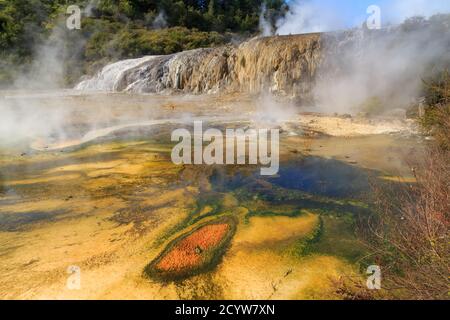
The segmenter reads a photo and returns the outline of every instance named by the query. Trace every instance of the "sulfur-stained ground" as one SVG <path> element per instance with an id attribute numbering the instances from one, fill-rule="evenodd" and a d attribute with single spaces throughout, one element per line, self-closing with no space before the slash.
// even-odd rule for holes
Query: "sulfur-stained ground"
<path id="1" fill-rule="evenodd" d="M 414 182 L 403 157 L 418 150 L 415 139 L 396 135 L 344 136 L 334 137 L 304 133 L 304 128 L 289 126 L 283 130 L 280 146 L 281 158 L 280 172 L 276 177 L 263 178 L 256 167 L 175 166 L 170 159 L 171 146 L 170 135 L 173 125 L 162 125 L 149 129 L 124 128 L 80 145 L 74 144 L 69 148 L 38 151 L 20 146 L 2 146 L 0 154 L 0 299 L 311 299 L 339 299 L 334 280 L 347 276 L 364 282 L 365 248 L 356 235 L 354 225 L 356 215 L 369 214 L 369 179 L 380 181 L 397 181 L 401 175 Z M 232 216 L 237 220 L 236 232 L 216 263 L 200 274 L 179 281 L 163 282 L 145 275 L 144 270 L 172 241 L 203 224 L 224 216 Z M 68 271 L 72 265 L 80 268 L 80 288 L 74 291 L 66 284 L 74 277 Z M 219 113 L 233 103 L 225 99 L 214 109 Z M 178 104 L 180 109 L 187 110 L 190 101 Z M 232 126 L 248 125 L 243 122 Z"/>

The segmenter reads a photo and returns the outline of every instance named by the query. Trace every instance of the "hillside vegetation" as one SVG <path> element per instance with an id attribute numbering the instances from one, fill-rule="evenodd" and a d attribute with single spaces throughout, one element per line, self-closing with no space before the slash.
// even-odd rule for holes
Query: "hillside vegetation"
<path id="1" fill-rule="evenodd" d="M 83 12 L 81 30 L 69 30 L 65 27 L 67 18 L 66 9 L 75 2 L 68 0 L 0 0 L 0 86 L 11 84 L 18 74 L 25 74 L 33 69 L 32 59 L 43 55 L 63 62 L 63 84 L 71 84 L 83 74 L 93 72 L 106 63 L 121 59 L 149 55 L 168 54 L 201 47 L 211 47 L 254 34 L 258 31 L 259 18 L 262 2 L 254 0 L 235 0 L 231 1 L 211 0 L 91 0 L 77 1 Z M 267 8 L 266 15 L 273 21 L 286 10 L 283 0 L 267 0 L 263 2 Z M 52 49 L 50 54 L 45 51 Z"/>

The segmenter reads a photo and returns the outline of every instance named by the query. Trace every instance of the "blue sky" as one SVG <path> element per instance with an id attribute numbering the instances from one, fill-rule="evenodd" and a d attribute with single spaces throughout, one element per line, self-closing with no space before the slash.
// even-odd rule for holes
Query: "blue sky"
<path id="1" fill-rule="evenodd" d="M 450 0 L 287 0 L 286 3 L 295 2 L 311 2 L 334 14 L 338 13 L 343 22 L 349 27 L 360 25 L 367 19 L 368 15 L 365 10 L 371 5 L 378 5 L 381 10 L 381 15 L 383 23 L 398 23 L 402 21 L 407 17 L 414 15 L 420 15 L 429 16 L 439 12 L 446 13 L 450 13 Z"/>
<path id="2" fill-rule="evenodd" d="M 369 6 L 373 4 L 377 4 L 375 0 L 317 0 L 312 2 L 314 2 L 321 5 L 324 9 L 329 10 L 333 12 L 339 12 L 344 15 L 343 18 L 348 24 L 352 24 L 358 21 L 363 21 L 367 18 L 366 10 Z M 287 3 L 294 2 L 290 0 L 287 1 Z M 302 2 L 309 2 L 306 0 Z M 381 2 L 378 0 L 378 4 Z M 296 2 L 301 2 L 300 0 Z"/>

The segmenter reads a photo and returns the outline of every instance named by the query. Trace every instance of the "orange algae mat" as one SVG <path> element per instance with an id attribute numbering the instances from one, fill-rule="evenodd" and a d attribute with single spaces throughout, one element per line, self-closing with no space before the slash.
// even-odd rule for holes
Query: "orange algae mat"
<path id="1" fill-rule="evenodd" d="M 210 225 L 203 227 L 193 234 L 184 239 L 167 254 L 161 260 L 156 266 L 157 269 L 162 270 L 170 270 L 179 271 L 188 268 L 192 268 L 199 265 L 202 260 L 202 252 L 218 245 L 224 237 L 229 229 L 229 225 L 225 224 L 219 224 L 217 225 Z"/>
<path id="2" fill-rule="evenodd" d="M 177 239 L 167 246 L 163 253 L 146 268 L 146 273 L 151 277 L 158 278 L 162 280 L 174 280 L 186 278 L 195 275 L 215 266 L 220 258 L 223 254 L 227 245 L 233 236 L 235 228 L 235 222 L 231 219 L 227 219 L 204 225 L 192 231 L 192 232 Z"/>

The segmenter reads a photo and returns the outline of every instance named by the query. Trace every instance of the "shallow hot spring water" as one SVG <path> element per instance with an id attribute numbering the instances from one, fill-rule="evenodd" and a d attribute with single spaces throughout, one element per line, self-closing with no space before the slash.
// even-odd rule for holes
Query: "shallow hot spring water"
<path id="1" fill-rule="evenodd" d="M 87 141 L 75 142 L 56 148 L 30 148 L 19 144 L 0 147 L 0 255 L 2 259 L 0 281 L 0 298 L 56 298 L 241 299 L 288 299 L 333 298 L 335 294 L 330 278 L 346 275 L 361 276 L 360 270 L 372 262 L 364 260 L 365 249 L 355 234 L 354 223 L 357 216 L 371 214 L 370 182 L 395 184 L 398 176 L 408 179 L 409 169 L 402 160 L 405 155 L 417 151 L 416 140 L 393 135 L 370 136 L 355 138 L 312 137 L 282 133 L 280 144 L 280 170 L 277 176 L 262 177 L 257 166 L 176 166 L 171 161 L 170 132 L 178 125 L 166 123 L 141 126 L 119 126 Z M 71 290 L 66 286 L 69 266 L 78 266 L 83 274 L 81 290 Z M 239 126 L 241 122 L 213 119 L 222 126 Z M 161 106 L 161 119 L 170 118 Z M 79 123 L 73 122 L 71 128 L 85 128 Z"/>

